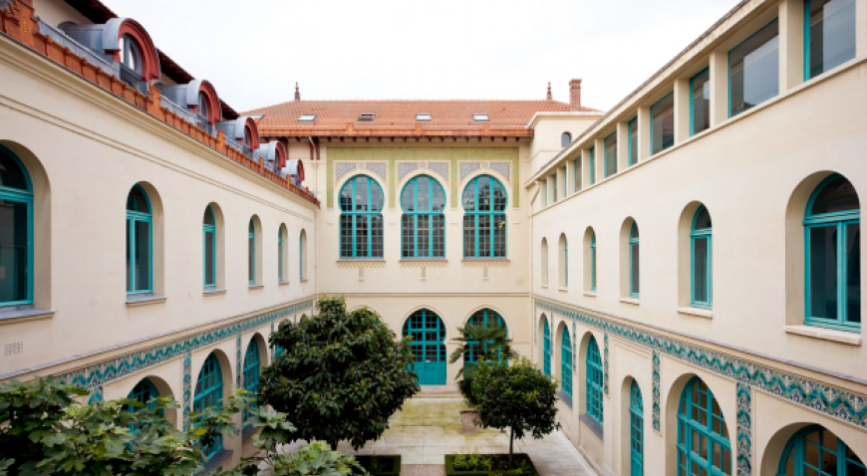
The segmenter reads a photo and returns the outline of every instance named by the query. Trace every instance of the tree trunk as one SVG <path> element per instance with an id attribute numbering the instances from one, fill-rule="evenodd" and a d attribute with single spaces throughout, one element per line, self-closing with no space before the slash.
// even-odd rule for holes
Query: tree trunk
<path id="1" fill-rule="evenodd" d="M 509 452 L 508 469 L 510 470 L 512 469 L 513 457 L 513 451 L 514 433 L 514 429 L 510 427 L 510 441 Z"/>

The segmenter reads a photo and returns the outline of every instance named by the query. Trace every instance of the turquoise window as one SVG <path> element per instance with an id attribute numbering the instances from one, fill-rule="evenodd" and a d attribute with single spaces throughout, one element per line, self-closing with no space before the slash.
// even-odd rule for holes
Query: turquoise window
<path id="1" fill-rule="evenodd" d="M 691 250 L 691 306 L 710 309 L 712 305 L 712 222 L 708 210 L 702 204 L 697 211 L 693 219 L 690 236 Z"/>
<path id="2" fill-rule="evenodd" d="M 862 476 L 867 474 L 867 467 L 848 445 L 833 433 L 822 426 L 814 424 L 801 429 L 789 440 L 784 449 L 777 473 L 780 476 Z"/>
<path id="3" fill-rule="evenodd" d="M 306 279 L 305 266 L 306 240 L 306 235 L 303 230 L 299 236 L 299 279 L 303 281 Z"/>
<path id="4" fill-rule="evenodd" d="M 563 148 L 567 147 L 571 144 L 572 140 L 572 136 L 569 132 L 565 132 L 561 134 L 561 147 Z"/>
<path id="5" fill-rule="evenodd" d="M 573 161 L 573 192 L 581 191 L 582 187 L 582 168 L 581 161 L 582 157 L 580 156 Z"/>
<path id="6" fill-rule="evenodd" d="M 630 404 L 629 408 L 630 426 L 630 476 L 643 476 L 643 402 L 641 390 L 635 380 L 633 380 L 630 389 Z"/>
<path id="7" fill-rule="evenodd" d="M 674 145 L 674 97 L 673 93 L 669 93 L 650 108 L 651 122 L 651 156 Z"/>
<path id="8" fill-rule="evenodd" d="M 248 226 L 248 280 L 250 284 L 254 284 L 256 280 L 256 272 L 255 265 L 256 267 L 255 230 L 255 226 L 252 219 L 251 219 Z"/>
<path id="9" fill-rule="evenodd" d="M 604 172 L 606 178 L 617 173 L 618 169 L 617 156 L 617 134 L 614 132 L 604 139 L 604 156 L 605 168 Z"/>
<path id="10" fill-rule="evenodd" d="M 562 390 L 567 396 L 572 397 L 572 358 L 573 360 L 572 344 L 568 328 L 564 327 L 561 343 L 561 384 Z"/>
<path id="11" fill-rule="evenodd" d="M 542 183 L 543 206 L 547 206 L 548 204 L 547 180 L 543 180 Z"/>
<path id="12" fill-rule="evenodd" d="M 860 204 L 858 196 L 852 184 L 842 176 L 834 174 L 819 184 L 808 201 L 804 222 L 805 233 L 806 295 L 806 324 L 859 332 L 861 323 L 860 286 Z"/>
<path id="13" fill-rule="evenodd" d="M 603 373 L 601 356 L 597 342 L 595 337 L 591 336 L 588 344 L 586 358 L 586 413 L 598 423 L 602 426 L 603 420 L 603 402 L 602 398 L 603 392 Z"/>
<path id="14" fill-rule="evenodd" d="M 637 117 L 628 122 L 628 166 L 632 166 L 638 163 L 638 138 L 637 133 L 638 130 Z"/>
<path id="15" fill-rule="evenodd" d="M 596 245 L 595 232 L 593 232 L 591 237 L 590 252 L 590 263 L 591 287 L 590 285 L 591 291 L 596 291 Z"/>
<path id="16" fill-rule="evenodd" d="M 149 378 L 144 378 L 131 390 L 127 397 L 129 399 L 135 400 L 150 408 L 154 408 L 156 404 L 150 400 L 160 396 L 156 387 Z M 145 407 L 130 407 L 129 410 L 134 412 Z"/>
<path id="17" fill-rule="evenodd" d="M 496 312 L 488 308 L 484 308 L 475 312 L 469 319 L 469 323 L 477 326 L 482 325 L 486 327 L 500 327 L 508 330 L 505 320 Z M 464 356 L 465 365 L 477 363 L 479 359 L 478 351 L 476 349 L 479 344 L 478 342 L 469 342 L 469 351 Z M 484 347 L 488 342 L 482 344 Z"/>
<path id="18" fill-rule="evenodd" d="M 550 327 L 547 319 L 545 319 L 543 329 L 543 371 L 545 375 L 550 376 L 551 374 L 551 342 Z"/>
<path id="19" fill-rule="evenodd" d="M 126 233 L 127 251 L 127 294 L 152 293 L 152 272 L 153 268 L 152 255 L 152 227 L 153 221 L 150 203 L 146 193 L 140 186 L 136 184 L 128 195 L 127 206 L 127 229 Z"/>
<path id="20" fill-rule="evenodd" d="M 203 221 L 203 233 L 204 287 L 216 287 L 216 227 L 213 212 L 209 205 L 205 211 Z"/>
<path id="21" fill-rule="evenodd" d="M 589 185 L 595 184 L 595 147 L 591 147 L 588 152 L 589 156 Z"/>
<path id="22" fill-rule="evenodd" d="M 428 176 L 417 176 L 404 186 L 401 196 L 401 204 L 403 212 L 401 220 L 401 251 L 402 258 L 445 258 L 445 220 L 444 216 L 445 202 L 445 192 L 440 183 Z"/>
<path id="23" fill-rule="evenodd" d="M 23 165 L 13 153 L 0 145 L 0 211 L 0 226 L 4 231 L 4 249 L 0 257 L 0 265 L 5 271 L 0 280 L 0 306 L 33 304 L 33 226 L 34 200 L 33 191 L 29 175 Z"/>
<path id="24" fill-rule="evenodd" d="M 805 0 L 805 81 L 838 66 L 855 57 L 856 53 L 856 0 Z"/>
<path id="25" fill-rule="evenodd" d="M 210 407 L 222 405 L 223 389 L 223 383 L 221 367 L 216 354 L 212 353 L 207 357 L 199 373 L 196 384 L 195 397 L 193 403 L 193 412 L 201 412 Z M 223 440 L 221 435 L 214 443 L 208 446 L 200 448 L 209 459 L 223 449 Z"/>
<path id="26" fill-rule="evenodd" d="M 284 258 L 283 245 L 284 231 L 281 226 L 278 230 L 278 281 L 284 281 L 284 275 L 283 264 Z"/>
<path id="27" fill-rule="evenodd" d="M 342 188 L 339 199 L 341 212 L 340 223 L 340 257 L 344 259 L 349 258 L 383 258 L 383 222 L 382 211 L 384 204 L 384 196 L 381 186 L 373 179 L 366 176 L 356 176 L 347 181 Z"/>
<path id="28" fill-rule="evenodd" d="M 630 280 L 629 278 L 630 287 L 629 292 L 631 297 L 638 298 L 640 294 L 640 257 L 639 234 L 639 230 L 636 224 L 634 222 L 631 228 L 628 246 L 629 246 L 629 260 Z"/>
<path id="29" fill-rule="evenodd" d="M 259 393 L 259 384 L 261 368 L 260 355 L 257 342 L 254 337 L 250 342 L 245 353 L 243 368 L 243 382 L 245 390 L 251 393 L 252 398 L 257 398 Z M 243 416 L 244 421 L 248 420 L 249 416 L 246 410 Z"/>
<path id="30" fill-rule="evenodd" d="M 462 198 L 465 214 L 463 220 L 464 258 L 506 258 L 507 229 L 506 218 L 507 197 L 506 190 L 499 181 L 489 175 L 484 175 L 475 178 L 465 186 Z"/>
<path id="31" fill-rule="evenodd" d="M 445 342 L 446 332 L 444 323 L 436 313 L 426 309 L 421 309 L 410 315 L 403 327 L 402 335 L 412 337 L 411 348 L 414 357 L 413 370 L 418 377 L 418 385 L 445 385 L 447 373 L 446 352 Z"/>
<path id="32" fill-rule="evenodd" d="M 707 129 L 710 127 L 710 90 L 709 69 L 706 68 L 690 80 L 690 136 L 694 135 Z"/>
<path id="33" fill-rule="evenodd" d="M 779 46 L 778 21 L 776 19 L 729 52 L 729 116 L 733 117 L 777 95 L 779 91 Z"/>
<path id="34" fill-rule="evenodd" d="M 678 413 L 678 437 L 677 442 L 678 460 L 678 476 L 706 475 L 713 476 L 732 475 L 732 455 L 726 423 L 718 403 L 710 389 L 699 377 L 693 377 L 687 384 L 681 396 Z"/>

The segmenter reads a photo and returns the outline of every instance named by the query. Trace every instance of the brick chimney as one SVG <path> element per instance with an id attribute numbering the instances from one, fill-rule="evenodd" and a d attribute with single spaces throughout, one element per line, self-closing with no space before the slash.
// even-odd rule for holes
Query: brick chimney
<path id="1" fill-rule="evenodd" d="M 298 82 L 296 82 L 295 94 L 294 98 L 297 102 L 298 101 L 301 99 L 299 87 Z"/>
<path id="2" fill-rule="evenodd" d="M 582 79 L 573 79 L 569 81 L 570 99 L 570 110 L 575 111 L 581 111 L 581 87 Z"/>
<path id="3" fill-rule="evenodd" d="M 549 100 L 553 100 L 551 88 L 551 83 L 549 80 L 547 90 L 547 95 L 546 99 Z"/>

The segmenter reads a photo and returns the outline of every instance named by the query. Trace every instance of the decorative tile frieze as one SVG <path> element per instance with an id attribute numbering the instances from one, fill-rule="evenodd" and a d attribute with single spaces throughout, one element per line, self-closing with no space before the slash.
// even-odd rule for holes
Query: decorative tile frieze
<path id="1" fill-rule="evenodd" d="M 448 265 L 448 261 L 444 259 L 438 260 L 427 260 L 422 259 L 418 260 L 400 260 L 400 268 L 446 268 Z"/>
<path id="2" fill-rule="evenodd" d="M 510 172 L 511 170 L 511 162 L 490 162 L 489 168 L 496 171 L 504 176 L 507 180 L 511 182 Z"/>
<path id="3" fill-rule="evenodd" d="M 659 353 L 655 349 L 652 353 L 652 415 L 653 419 L 652 424 L 653 428 L 657 433 L 661 433 L 661 425 L 660 421 L 661 407 L 660 403 L 661 399 L 660 384 L 661 379 L 660 366 L 660 360 Z"/>
<path id="4" fill-rule="evenodd" d="M 189 422 L 192 405 L 192 380 L 191 353 L 187 352 L 184 356 L 183 361 L 183 424 L 185 429 L 189 429 Z"/>
<path id="5" fill-rule="evenodd" d="M 339 182 L 343 176 L 352 171 L 356 169 L 359 165 L 355 162 L 337 162 L 335 165 L 335 182 Z"/>
<path id="6" fill-rule="evenodd" d="M 441 176 L 442 180 L 449 184 L 449 162 L 432 162 L 427 164 L 427 168 L 431 171 Z"/>
<path id="7" fill-rule="evenodd" d="M 414 172 L 420 168 L 420 164 L 417 162 L 397 162 L 397 168 L 398 182 L 403 181 L 404 177 L 410 173 Z"/>
<path id="8" fill-rule="evenodd" d="M 489 260 L 481 259 L 476 260 L 463 260 L 462 263 L 464 267 L 477 268 L 505 268 L 510 266 L 510 261 L 507 259 L 493 259 Z"/>
<path id="9" fill-rule="evenodd" d="M 362 259 L 356 260 L 350 259 L 345 260 L 341 260 L 337 261 L 338 268 L 385 268 L 385 260 L 383 259 L 368 260 Z"/>
<path id="10" fill-rule="evenodd" d="M 367 162 L 364 167 L 369 171 L 379 176 L 384 182 L 388 183 L 387 174 L 387 164 L 383 162 Z"/>
<path id="11" fill-rule="evenodd" d="M 477 162 L 460 162 L 460 179 L 462 183 L 468 175 L 472 173 L 481 168 L 481 163 Z"/>
<path id="12" fill-rule="evenodd" d="M 737 476 L 752 476 L 752 460 L 751 443 L 752 435 L 751 424 L 752 416 L 751 387 L 745 383 L 737 382 Z"/>
<path id="13" fill-rule="evenodd" d="M 608 332 L 604 333 L 603 371 L 603 386 L 604 394 L 610 397 L 609 390 L 609 343 Z"/>
<path id="14" fill-rule="evenodd" d="M 236 386 L 240 387 L 241 383 L 241 372 L 242 360 L 241 355 L 242 341 L 240 333 L 236 339 Z"/>

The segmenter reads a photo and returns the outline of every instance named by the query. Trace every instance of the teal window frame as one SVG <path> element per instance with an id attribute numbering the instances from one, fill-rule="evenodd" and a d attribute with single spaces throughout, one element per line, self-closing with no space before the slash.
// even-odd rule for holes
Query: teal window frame
<path id="1" fill-rule="evenodd" d="M 710 476 L 732 476 L 733 456 L 726 423 L 720 408 L 712 392 L 702 380 L 696 376 L 689 381 L 682 391 L 677 416 L 677 428 L 678 476 L 688 476 L 696 474 L 706 474 Z M 695 468 L 700 468 L 702 472 L 696 472 Z"/>
<path id="2" fill-rule="evenodd" d="M 488 328 L 493 324 L 496 326 L 504 328 L 508 334 L 508 327 L 505 321 L 500 314 L 495 311 L 488 308 L 484 308 L 475 312 L 469 319 L 469 324 L 478 325 L 483 325 Z M 479 345 L 479 341 L 468 341 L 468 352 L 465 353 L 464 358 L 465 365 L 473 365 L 478 363 L 479 357 L 478 353 L 475 349 Z M 501 353 L 498 358 L 501 363 L 503 361 Z M 484 342 L 483 347 L 490 342 Z"/>
<path id="3" fill-rule="evenodd" d="M 705 79 L 705 83 L 710 83 L 709 67 L 704 69 L 691 78 L 689 83 L 690 105 L 689 131 L 690 137 L 694 135 L 710 128 L 710 123 L 709 119 L 706 126 L 700 130 L 696 130 L 695 125 L 695 84 L 697 80 Z M 708 98 L 706 106 L 709 112 L 710 101 Z"/>
<path id="4" fill-rule="evenodd" d="M 131 195 L 134 190 L 138 189 L 145 199 L 147 207 L 147 211 L 135 211 L 127 209 L 126 214 L 127 238 L 127 261 L 128 273 L 127 294 L 129 295 L 153 293 L 153 223 L 152 206 L 150 202 L 150 198 L 144 189 L 137 183 L 130 192 Z M 135 232 L 136 225 L 140 223 L 146 223 L 148 231 L 147 236 L 148 257 L 146 265 L 148 272 L 148 282 L 145 288 L 139 288 L 136 275 L 136 267 L 142 265 L 136 262 L 136 252 L 141 245 Z"/>
<path id="5" fill-rule="evenodd" d="M 601 356 L 598 344 L 594 336 L 591 336 L 588 344 L 585 361 L 586 367 L 585 375 L 586 381 L 586 414 L 593 419 L 601 426 L 604 420 L 603 397 L 603 372 Z"/>
<path id="6" fill-rule="evenodd" d="M 160 396 L 158 389 L 149 378 L 144 378 L 138 382 L 130 392 L 126 398 L 135 400 L 142 404 L 142 406 L 129 405 L 127 408 L 129 412 L 134 413 L 146 408 L 152 410 L 156 408 L 156 401 L 152 400 Z M 130 425 L 130 431 L 134 434 L 141 431 L 141 424 Z M 161 410 L 159 414 L 164 414 Z"/>
<path id="7" fill-rule="evenodd" d="M 643 476 L 644 473 L 643 454 L 644 443 L 643 438 L 644 431 L 643 408 L 643 400 L 640 388 L 636 381 L 633 378 L 630 388 L 630 403 L 629 407 L 630 429 L 630 476 Z"/>
<path id="8" fill-rule="evenodd" d="M 284 231 L 281 225 L 278 229 L 278 281 L 281 282 L 284 280 L 283 259 L 283 239 Z"/>
<path id="9" fill-rule="evenodd" d="M 582 188 L 582 179 L 581 175 L 582 169 L 581 163 L 582 157 L 580 156 L 573 160 L 573 193 L 580 191 Z"/>
<path id="10" fill-rule="evenodd" d="M 640 254 L 639 231 L 636 223 L 633 223 L 630 231 L 630 235 L 628 244 L 629 250 L 629 295 L 633 298 L 640 298 Z"/>
<path id="11" fill-rule="evenodd" d="M 812 209 L 816 199 L 828 184 L 843 177 L 838 174 L 832 174 L 821 182 L 813 191 L 807 204 L 804 221 L 805 277 L 805 324 L 815 326 L 853 332 L 860 332 L 861 326 L 861 317 L 859 313 L 858 320 L 849 320 L 848 290 L 849 270 L 847 265 L 846 246 L 850 225 L 858 225 L 858 232 L 860 236 L 860 202 L 858 209 L 819 214 L 812 214 Z M 836 228 L 836 243 L 837 315 L 835 319 L 812 316 L 811 290 L 812 286 L 811 255 L 811 242 L 810 233 L 811 229 L 829 227 Z M 860 286 L 860 269 L 858 275 L 858 286 Z"/>
<path id="12" fill-rule="evenodd" d="M 691 295 L 691 306 L 698 308 L 712 309 L 713 299 L 713 290 L 712 271 L 713 267 L 712 252 L 712 220 L 710 221 L 711 226 L 703 229 L 696 229 L 696 222 L 699 215 L 706 207 L 702 204 L 696 211 L 692 220 L 690 236 L 690 253 L 691 259 L 690 263 L 691 275 L 690 283 Z M 696 258 L 696 242 L 699 240 L 707 240 L 706 253 L 706 261 L 707 265 L 705 271 L 706 295 L 708 300 L 696 300 L 696 279 L 697 275 L 696 270 L 697 263 Z"/>
<path id="13" fill-rule="evenodd" d="M 774 26 L 779 26 L 779 19 L 775 19 L 759 29 L 742 42 L 730 49 L 727 56 L 728 62 L 728 117 L 730 118 L 743 113 L 757 106 L 770 99 L 779 95 L 779 76 L 780 72 L 779 51 L 779 43 L 777 47 L 777 88 L 776 93 L 768 98 L 750 106 L 734 112 L 732 108 L 732 62 L 731 58 L 734 51 L 768 28 Z M 776 37 L 779 41 L 780 35 L 779 27 L 778 29 Z"/>
<path id="14" fill-rule="evenodd" d="M 250 393 L 253 398 L 258 398 L 261 372 L 261 358 L 258 346 L 258 343 L 254 337 L 248 345 L 244 356 L 243 373 L 243 379 L 244 388 Z M 246 422 L 250 420 L 249 412 L 245 409 L 243 415 L 243 421 Z"/>
<path id="15" fill-rule="evenodd" d="M 255 244 L 256 234 L 255 225 L 252 219 L 250 219 L 248 227 L 248 280 L 249 284 L 256 284 L 256 248 Z"/>
<path id="16" fill-rule="evenodd" d="M 850 469 L 860 469 L 862 475 L 867 471 L 867 467 L 841 438 L 820 424 L 812 424 L 801 429 L 791 437 L 784 448 L 778 467 L 777 474 L 781 476 L 806 476 L 810 474 L 818 474 L 832 476 L 848 476 Z M 837 469 L 833 474 L 826 471 L 827 466 L 821 463 L 834 463 Z M 835 437 L 826 443 L 826 433 L 829 433 Z M 829 454 L 830 458 L 826 461 L 823 453 Z M 788 472 L 790 460 L 792 472 Z M 819 463 L 819 468 L 814 464 Z"/>
<path id="17" fill-rule="evenodd" d="M 306 279 L 304 272 L 304 262 L 305 242 L 306 240 L 304 232 L 300 232 L 299 235 L 299 280 L 302 281 Z"/>
<path id="18" fill-rule="evenodd" d="M 564 327 L 561 342 L 561 389 L 568 397 L 572 398 L 573 394 L 573 377 L 572 379 L 573 370 L 572 366 L 573 358 L 572 342 L 569 334 L 568 327 Z"/>
<path id="19" fill-rule="evenodd" d="M 381 186 L 375 179 L 366 175 L 356 175 L 348 180 L 343 186 L 338 197 L 341 211 L 339 232 L 340 236 L 340 259 L 382 259 L 384 255 L 384 226 L 382 212 L 385 201 L 385 196 Z M 367 180 L 366 196 L 363 202 L 358 202 L 358 183 L 362 178 Z M 343 198 L 344 192 L 347 188 L 351 189 L 349 209 L 345 209 Z M 351 246 L 351 253 L 347 253 L 345 239 L 349 239 Z M 367 224 L 365 228 L 358 225 L 361 221 Z M 362 240 L 362 247 L 358 242 Z"/>
<path id="20" fill-rule="evenodd" d="M 604 160 L 605 164 L 604 169 L 604 177 L 607 178 L 616 174 L 618 171 L 617 148 L 618 150 L 617 135 L 616 131 L 608 135 L 604 140 Z M 613 149 L 614 150 L 609 153 L 609 149 Z M 613 142 L 613 148 L 611 145 Z"/>
<path id="21" fill-rule="evenodd" d="M 547 376 L 551 376 L 551 341 L 550 326 L 546 317 L 543 322 L 543 373 Z"/>
<path id="22" fill-rule="evenodd" d="M 591 291 L 596 292 L 596 245 L 595 230 L 591 236 L 590 252 L 591 278 Z"/>
<path id="23" fill-rule="evenodd" d="M 34 301 L 34 279 L 33 275 L 34 265 L 34 198 L 33 187 L 30 175 L 27 169 L 17 156 L 17 155 L 0 144 L 0 156 L 5 156 L 17 166 L 22 176 L 24 188 L 17 188 L 0 185 L 0 200 L 16 203 L 23 203 L 26 207 L 26 233 L 24 258 L 25 262 L 24 277 L 22 281 L 17 273 L 10 273 L 7 269 L 7 275 L 11 274 L 14 282 L 12 287 L 25 286 L 25 290 L 22 294 L 23 299 L 16 299 L 0 303 L 0 307 L 8 306 L 31 305 Z"/>
<path id="24" fill-rule="evenodd" d="M 568 264 L 568 240 L 564 238 L 564 287 L 568 288 L 568 275 L 569 277 L 568 269 L 569 271 Z"/>
<path id="25" fill-rule="evenodd" d="M 480 175 L 471 180 L 466 186 L 462 195 L 462 203 L 464 208 L 463 227 L 463 234 L 464 258 L 473 259 L 505 259 L 508 255 L 508 229 L 505 211 L 508 207 L 508 191 L 495 177 L 488 175 Z M 488 210 L 479 210 L 480 201 L 479 182 L 484 178 L 489 178 L 491 195 L 483 201 L 488 205 Z M 482 250 L 480 230 L 484 220 L 488 222 L 490 231 L 488 238 L 488 250 Z M 502 230 L 502 247 L 498 246 L 497 223 Z M 502 194 L 502 201 L 498 203 L 496 196 L 497 188 Z M 473 205 L 471 210 L 466 206 L 471 203 Z"/>
<path id="26" fill-rule="evenodd" d="M 203 273 L 203 284 L 205 288 L 216 287 L 217 277 L 217 256 L 216 233 L 216 223 L 212 208 L 211 209 L 210 205 L 206 207 L 206 216 L 210 216 L 211 224 L 204 220 L 203 227 L 203 260 L 204 264 Z M 210 261 L 207 255 L 207 246 L 210 241 L 213 251 Z M 212 280 L 208 281 L 208 266 L 211 266 L 211 272 Z"/>
<path id="27" fill-rule="evenodd" d="M 588 152 L 589 156 L 589 171 L 590 181 L 589 185 L 595 185 L 595 146 L 590 148 Z"/>
<path id="28" fill-rule="evenodd" d="M 638 155 L 637 132 L 638 126 L 637 117 L 627 123 L 628 137 L 628 166 L 630 167 L 638 163 Z"/>
<path id="29" fill-rule="evenodd" d="M 674 117 L 676 113 L 673 102 L 674 94 L 672 91 L 664 96 L 650 107 L 650 152 L 652 156 L 662 152 L 675 145 L 674 132 L 672 129 L 672 139 L 670 144 L 666 145 L 664 140 L 659 150 L 655 150 L 656 144 L 654 138 L 654 109 L 659 105 L 665 101 L 672 99 L 672 121 L 674 121 Z M 663 131 L 663 138 L 664 136 L 664 129 Z"/>
<path id="30" fill-rule="evenodd" d="M 199 413 L 210 407 L 215 406 L 221 407 L 223 396 L 223 382 L 221 365 L 215 353 L 211 352 L 200 369 L 196 383 L 196 389 L 193 404 L 193 411 Z M 207 461 L 223 449 L 223 438 L 221 434 L 211 445 L 200 448 L 206 456 Z"/>
<path id="31" fill-rule="evenodd" d="M 834 68 L 849 61 L 857 56 L 857 38 L 852 44 L 852 55 L 838 63 L 827 65 L 823 61 L 822 66 L 822 70 L 815 73 L 811 71 L 812 38 L 811 25 L 811 0 L 804 0 L 804 80 L 807 81 L 823 74 L 829 70 Z M 856 38 L 857 21 L 856 23 L 857 2 L 852 0 L 851 6 L 856 12 L 852 12 L 851 18 L 853 30 L 852 35 Z M 822 21 L 824 23 L 826 19 L 824 17 Z M 839 28 L 833 31 L 839 32 Z"/>
<path id="32" fill-rule="evenodd" d="M 446 206 L 445 190 L 439 182 L 429 175 L 420 175 L 411 179 L 404 187 L 400 195 L 402 211 L 401 226 L 401 259 L 445 259 L 446 247 L 445 221 L 444 210 Z M 422 179 L 426 179 L 428 183 L 427 210 L 420 210 L 419 195 L 419 183 Z M 426 253 L 422 253 L 418 242 L 420 236 L 427 239 Z M 408 210 L 404 199 L 408 191 L 412 201 L 412 207 Z M 423 221 L 427 222 L 427 233 L 422 233 Z"/>
<path id="33" fill-rule="evenodd" d="M 437 313 L 425 308 L 413 312 L 406 320 L 402 330 L 402 335 L 411 337 L 410 346 L 416 363 L 425 362 L 446 362 L 446 349 L 445 345 L 446 329 L 442 318 Z M 432 315 L 436 319 L 429 319 Z"/>

